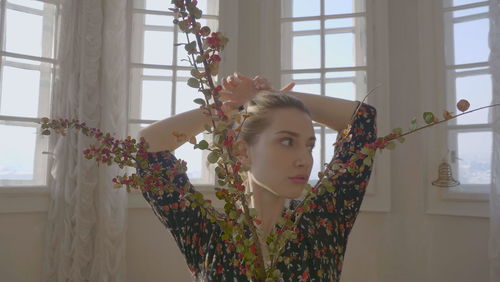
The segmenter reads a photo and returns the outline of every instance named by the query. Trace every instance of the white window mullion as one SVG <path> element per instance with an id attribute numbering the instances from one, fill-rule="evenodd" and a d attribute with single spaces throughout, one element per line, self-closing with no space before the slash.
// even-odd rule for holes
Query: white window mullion
<path id="1" fill-rule="evenodd" d="M 322 96 L 326 96 L 325 73 L 324 68 L 325 70 L 325 60 L 326 48 L 325 43 L 326 45 L 325 34 L 325 18 L 324 20 L 325 12 L 325 0 L 320 0 L 320 13 L 321 17 L 320 24 L 320 45 L 321 43 L 320 50 L 321 53 L 320 58 L 321 65 L 320 80 L 320 93 Z M 320 133 L 320 138 L 319 142 L 321 151 L 320 152 L 320 171 L 323 172 L 324 168 L 323 164 L 326 162 L 325 135 L 325 126 L 321 126 L 320 129 L 321 135 Z M 318 176 L 313 176 L 316 177 Z"/>
<path id="2" fill-rule="evenodd" d="M 175 108 L 176 103 L 177 91 L 176 92 L 177 86 L 177 72 L 178 54 L 177 49 L 180 47 L 173 47 L 173 68 L 172 83 L 171 94 L 172 92 L 171 99 L 171 114 L 174 115 L 176 114 L 176 106 Z M 173 31 L 174 46 L 179 42 L 177 41 L 178 37 L 178 28 L 176 25 Z"/>

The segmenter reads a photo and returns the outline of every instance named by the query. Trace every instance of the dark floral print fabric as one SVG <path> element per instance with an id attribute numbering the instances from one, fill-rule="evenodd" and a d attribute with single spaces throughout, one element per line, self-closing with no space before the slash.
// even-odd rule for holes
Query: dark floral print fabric
<path id="1" fill-rule="evenodd" d="M 297 227 L 299 231 L 297 238 L 288 242 L 277 266 L 280 270 L 284 281 L 339 281 L 349 234 L 357 217 L 371 172 L 371 165 L 365 165 L 363 170 L 342 171 L 338 178 L 330 180 L 336 189 L 317 196 L 314 201 L 315 208 L 303 214 Z M 166 193 L 161 196 L 151 191 L 143 191 L 144 198 L 148 201 L 157 217 L 171 233 L 185 258 L 194 280 L 199 281 L 248 281 L 244 269 L 240 268 L 238 258 L 234 247 L 225 244 L 221 237 L 222 232 L 216 223 L 212 223 L 202 215 L 199 208 L 193 208 L 185 204 L 178 192 Z M 376 141 L 376 109 L 366 104 L 362 104 L 354 115 L 351 131 L 352 135 L 335 148 L 334 162 L 342 164 L 348 162 L 352 156 L 366 144 Z M 172 167 L 177 158 L 168 151 L 148 153 L 148 163 L 159 164 L 166 170 Z M 180 187 L 189 187 L 194 192 L 186 173 L 175 176 L 174 183 Z M 293 209 L 299 201 L 292 200 L 288 209 Z M 145 170 L 138 169 L 139 175 L 145 175 Z M 359 167 L 363 165 L 361 160 L 355 164 Z"/>

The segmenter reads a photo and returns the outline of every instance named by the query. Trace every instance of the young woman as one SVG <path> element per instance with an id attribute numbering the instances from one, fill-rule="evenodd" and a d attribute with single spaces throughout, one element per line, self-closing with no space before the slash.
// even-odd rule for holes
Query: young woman
<path id="1" fill-rule="evenodd" d="M 376 140 L 375 109 L 367 104 L 328 97 L 288 91 L 292 88 L 292 83 L 280 91 L 273 91 L 266 80 L 259 77 L 252 79 L 238 73 L 223 80 L 224 89 L 221 93 L 225 110 L 230 111 L 245 105 L 247 111 L 254 114 L 245 121 L 238 140 L 239 148 L 238 159 L 250 168 L 244 177 L 246 185 L 252 193 L 250 205 L 256 209 L 262 224 L 258 226 L 267 238 L 284 211 L 286 199 L 299 198 L 310 176 L 313 163 L 312 150 L 316 142 L 312 124 L 313 120 L 335 130 L 339 131 L 351 124 L 351 137 L 335 148 L 334 161 L 344 163 L 365 144 Z M 317 197 L 314 202 L 316 207 L 303 214 L 298 226 L 299 231 L 297 239 L 288 242 L 282 255 L 283 259 L 277 266 L 281 271 L 284 281 L 339 281 L 348 236 L 358 213 L 371 171 L 371 167 L 365 167 L 364 171 L 351 173 L 346 172 L 332 182 L 337 189 Z M 185 257 L 190 269 L 197 280 L 210 281 L 246 281 L 245 268 L 239 263 L 234 246 L 227 246 L 221 238 L 221 229 L 202 216 L 198 208 L 182 205 L 177 191 L 159 196 L 148 191 L 142 192 L 158 217 L 171 232 Z M 175 131 L 191 136 L 199 134 L 210 121 L 199 108 L 157 122 L 142 130 L 140 134 L 150 145 L 148 157 L 150 164 L 159 162 L 165 170 L 171 167 L 176 159 L 170 152 L 182 145 L 171 133 Z M 173 180 L 180 187 L 188 185 L 193 189 L 185 173 Z M 268 258 L 266 244 L 262 243 L 264 256 Z M 292 209 L 296 201 L 292 201 L 288 208 Z M 144 170 L 138 169 L 139 174 L 144 174 Z"/>

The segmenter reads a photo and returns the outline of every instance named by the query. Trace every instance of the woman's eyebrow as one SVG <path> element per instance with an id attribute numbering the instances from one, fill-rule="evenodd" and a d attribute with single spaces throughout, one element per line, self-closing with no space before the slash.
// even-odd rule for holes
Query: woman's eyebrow
<path id="1" fill-rule="evenodd" d="M 301 136 L 300 135 L 300 134 L 295 132 L 284 130 L 280 131 L 279 131 L 274 134 L 278 134 L 283 133 L 291 135 L 295 137 Z M 316 137 L 315 136 L 311 136 L 309 139 L 309 140 L 313 140 L 316 141 Z"/>

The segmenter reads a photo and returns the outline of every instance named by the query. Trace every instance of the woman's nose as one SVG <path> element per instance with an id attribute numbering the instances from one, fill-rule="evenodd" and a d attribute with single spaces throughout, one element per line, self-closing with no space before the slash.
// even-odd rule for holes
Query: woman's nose
<path id="1" fill-rule="evenodd" d="M 305 152 L 307 153 L 302 153 L 298 155 L 295 161 L 295 165 L 299 167 L 303 167 L 304 166 L 309 165 L 310 162 L 312 166 L 312 156 L 311 156 L 309 151 Z"/>

